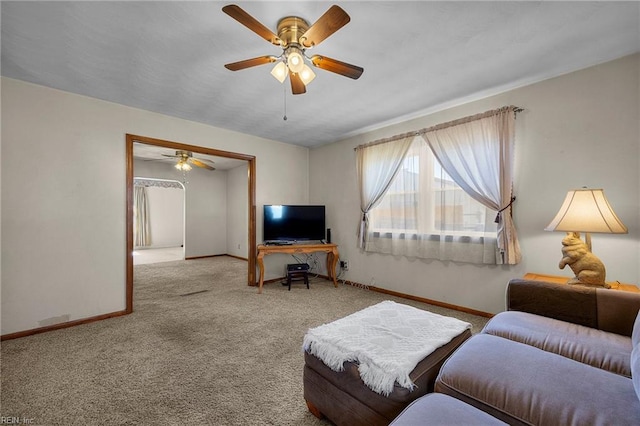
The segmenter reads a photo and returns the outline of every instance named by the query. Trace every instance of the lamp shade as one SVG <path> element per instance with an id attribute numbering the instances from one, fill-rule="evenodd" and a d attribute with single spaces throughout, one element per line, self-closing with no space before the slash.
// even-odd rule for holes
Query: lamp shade
<path id="1" fill-rule="evenodd" d="M 583 188 L 569 191 L 559 211 L 555 217 L 545 229 L 547 231 L 557 231 L 595 233 L 628 233 L 627 229 L 614 212 L 604 194 L 603 189 L 591 189 Z"/>

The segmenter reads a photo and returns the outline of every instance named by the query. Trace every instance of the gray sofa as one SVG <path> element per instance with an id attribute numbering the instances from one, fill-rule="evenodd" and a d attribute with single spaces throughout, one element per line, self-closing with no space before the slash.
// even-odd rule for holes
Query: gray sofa
<path id="1" fill-rule="evenodd" d="M 435 393 L 416 400 L 393 421 L 394 426 L 422 424 L 489 424 L 536 425 L 640 425 L 640 294 L 600 288 L 593 288 L 514 279 L 509 282 L 507 292 L 507 310 L 492 318 L 481 332 L 467 340 L 443 365 L 436 380 Z"/>

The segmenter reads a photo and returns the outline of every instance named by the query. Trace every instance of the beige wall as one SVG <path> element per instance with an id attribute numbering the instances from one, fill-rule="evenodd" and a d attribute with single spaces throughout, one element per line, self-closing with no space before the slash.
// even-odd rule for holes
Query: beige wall
<path id="1" fill-rule="evenodd" d="M 522 276 L 527 271 L 569 276 L 572 271 L 558 269 L 562 234 L 542 231 L 558 210 L 568 190 L 584 186 L 603 188 L 617 214 L 630 230 L 628 235 L 593 235 L 593 249 L 607 267 L 608 279 L 632 283 L 640 282 L 639 259 L 640 206 L 639 173 L 640 166 L 639 97 L 640 55 L 635 55 L 503 93 L 374 131 L 310 151 L 310 202 L 327 204 L 328 227 L 332 228 L 334 242 L 339 243 L 341 258 L 351 261 L 345 279 L 488 312 L 503 310 L 505 285 L 510 278 Z M 517 117 L 516 168 L 515 193 L 517 200 L 514 213 L 523 253 L 523 262 L 516 266 L 485 266 L 396 257 L 388 255 L 364 253 L 357 249 L 355 236 L 360 211 L 355 172 L 355 155 L 353 148 L 360 144 L 478 113 L 505 105 L 516 105 L 525 109 Z"/>
<path id="2" fill-rule="evenodd" d="M 226 130 L 9 79 L 2 77 L 2 155 L 1 162 L 2 180 L 2 264 L 1 269 L 2 335 L 70 320 L 76 320 L 121 310 L 125 308 L 125 134 L 128 133 L 256 156 L 257 181 L 258 241 L 262 235 L 261 204 L 273 202 L 308 203 L 308 149 Z M 94 190 L 99 182 L 100 191 Z"/>
<path id="3" fill-rule="evenodd" d="M 155 187 L 151 186 L 146 188 L 148 206 L 150 237 L 150 241 L 149 245 L 142 248 L 159 248 L 180 247 L 184 245 L 184 236 L 185 220 L 184 216 L 185 204 L 185 190 L 181 188 L 169 188 Z"/>
<path id="4" fill-rule="evenodd" d="M 244 165 L 227 170 L 227 219 L 226 232 L 227 242 L 226 253 L 243 258 L 248 258 L 249 249 L 248 244 L 248 231 L 247 226 L 248 220 L 248 166 Z"/>

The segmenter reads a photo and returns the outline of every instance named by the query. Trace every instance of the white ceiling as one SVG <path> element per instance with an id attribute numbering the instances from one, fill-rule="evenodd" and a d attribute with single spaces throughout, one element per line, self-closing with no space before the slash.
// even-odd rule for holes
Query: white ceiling
<path id="1" fill-rule="evenodd" d="M 228 2 L 1 2 L 1 75 L 88 96 L 302 146 L 316 146 L 451 105 L 551 77 L 640 51 L 640 2 L 387 2 L 343 1 L 338 3 L 351 17 L 351 22 L 311 51 L 363 67 L 366 71 L 358 81 L 316 68 L 317 78 L 309 85 L 305 95 L 292 96 L 287 82 L 283 86 L 271 76 L 269 64 L 235 72 L 224 69 L 223 64 L 264 55 L 279 55 L 281 51 L 220 11 Z M 237 2 L 243 9 L 275 32 L 278 20 L 287 15 L 301 16 L 313 24 L 329 7 L 332 2 L 261 2 Z M 283 120 L 285 101 L 288 120 Z"/>

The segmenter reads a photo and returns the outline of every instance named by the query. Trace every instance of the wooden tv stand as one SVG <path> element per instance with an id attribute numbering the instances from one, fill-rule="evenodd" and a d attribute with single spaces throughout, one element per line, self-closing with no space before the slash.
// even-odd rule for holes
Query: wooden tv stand
<path id="1" fill-rule="evenodd" d="M 334 286 L 338 288 L 336 273 L 336 266 L 339 256 L 337 244 L 300 244 L 278 245 L 267 245 L 261 244 L 257 246 L 257 261 L 259 268 L 259 274 L 258 293 L 262 293 L 262 289 L 264 281 L 264 256 L 277 253 L 288 254 L 298 254 L 319 252 L 323 252 L 327 253 L 327 269 L 329 278 L 333 280 Z"/>

